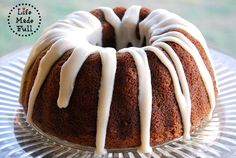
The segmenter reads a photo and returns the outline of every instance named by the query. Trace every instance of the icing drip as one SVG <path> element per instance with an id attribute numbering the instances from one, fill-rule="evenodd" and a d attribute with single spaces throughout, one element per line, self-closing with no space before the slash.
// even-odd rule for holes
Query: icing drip
<path id="1" fill-rule="evenodd" d="M 192 24 L 183 19 L 177 15 L 175 14 L 162 9 L 158 9 L 156 10 L 151 12 L 143 21 L 139 23 L 141 39 L 143 40 L 145 36 L 146 38 L 146 42 L 150 45 L 154 46 L 160 42 L 166 42 L 171 41 L 176 43 L 178 42 L 175 41 L 181 41 L 178 44 L 188 52 L 190 53 L 197 65 L 207 90 L 209 99 L 210 100 L 211 108 L 208 118 L 210 119 L 212 116 L 213 111 L 215 106 L 215 95 L 214 88 L 211 76 L 204 63 L 197 49 L 193 43 L 186 37 L 181 33 L 179 32 L 170 31 L 166 33 L 163 33 L 169 30 L 167 29 L 179 29 L 179 28 L 185 31 L 197 39 L 203 47 L 211 63 L 211 59 L 209 55 L 207 46 L 205 41 L 202 35 L 198 29 Z M 147 36 L 144 35 L 147 34 Z"/>
<path id="2" fill-rule="evenodd" d="M 181 88 L 180 82 L 183 83 L 185 82 L 181 81 L 180 81 L 174 66 L 159 48 L 155 47 L 148 46 L 143 49 L 145 50 L 154 52 L 161 62 L 166 66 L 170 73 L 174 86 L 175 93 L 176 99 L 178 103 L 180 110 L 183 124 L 184 128 L 184 135 L 183 135 L 185 139 L 189 139 L 190 137 L 190 130 L 191 124 L 190 120 L 191 112 L 191 105 L 188 105 L 188 99 L 189 99 L 187 95 L 186 96 L 182 93 Z M 175 62 L 176 64 L 178 60 L 176 60 Z M 182 77 L 183 79 L 183 76 Z"/>
<path id="3" fill-rule="evenodd" d="M 115 31 L 116 39 L 117 41 L 122 37 L 120 33 L 120 29 L 121 21 L 119 18 L 114 12 L 111 8 L 104 7 L 101 7 L 97 9 L 103 10 L 102 11 L 106 20 L 107 21 L 112 25 Z"/>
<path id="4" fill-rule="evenodd" d="M 204 50 L 211 65 L 213 65 L 213 62 L 211 57 L 205 40 L 203 36 L 196 26 L 195 26 L 189 22 L 175 14 L 163 9 L 156 9 L 149 14 L 148 17 L 143 20 L 139 25 L 140 30 L 141 38 L 145 37 L 145 33 L 147 33 L 148 37 L 146 42 L 150 44 L 152 43 L 148 40 L 151 36 L 153 36 L 159 34 L 161 34 L 171 29 L 179 29 L 183 30 L 191 35 L 199 41 Z M 215 79 L 216 74 L 214 69 L 213 67 L 213 73 Z M 211 116 L 212 111 L 209 115 L 209 118 L 213 117 Z M 214 105 L 213 104 L 212 109 L 214 109 Z M 216 79 L 216 86 L 217 85 L 217 80 Z M 217 91 L 218 89 L 218 85 L 217 87 Z"/>
<path id="5" fill-rule="evenodd" d="M 95 154 L 99 154 L 106 153 L 104 149 L 105 145 L 106 133 L 109 116 L 110 111 L 110 107 L 112 99 L 113 90 L 115 77 L 116 67 L 116 50 L 112 48 L 107 48 L 100 51 L 100 53 L 102 61 L 102 71 L 101 84 L 99 92 L 98 110 L 97 113 L 97 124 L 96 143 L 96 147 Z"/>
<path id="6" fill-rule="evenodd" d="M 59 108 L 65 108 L 68 106 L 72 92 L 73 92 L 74 84 L 78 73 L 84 62 L 91 53 L 91 51 L 88 51 L 84 49 L 78 47 L 76 48 L 75 48 L 68 60 L 64 63 L 61 69 L 60 78 L 60 86 L 59 95 L 57 103 Z"/>
<path id="7" fill-rule="evenodd" d="M 67 20 L 61 21 L 53 25 L 46 30 L 43 35 L 37 42 L 31 53 L 27 62 L 25 70 L 23 74 L 22 82 L 23 84 L 26 73 L 30 67 L 30 66 L 39 54 L 39 53 L 47 48 L 51 44 L 53 45 L 40 62 L 38 72 L 30 94 L 28 106 L 27 120 L 30 122 L 32 121 L 32 115 L 34 103 L 40 88 L 52 66 L 67 50 L 76 48 L 79 43 L 84 46 L 82 50 L 85 52 L 90 52 L 92 48 L 97 47 L 92 45 L 95 41 L 89 41 L 93 32 L 97 38 L 93 38 L 101 44 L 101 30 L 102 30 L 101 26 L 100 21 L 91 14 L 86 12 L 76 12 L 68 16 L 74 19 L 73 22 Z M 61 76 L 60 79 L 59 102 L 59 107 L 66 107 L 69 101 L 64 98 L 69 97 L 73 89 L 69 88 L 74 84 L 75 76 L 67 81 L 71 81 L 67 83 L 64 81 L 65 76 Z M 78 67 L 73 67 L 74 65 L 68 61 L 70 65 L 71 70 L 70 75 L 75 75 L 76 69 Z M 84 27 L 78 27 L 80 26 L 79 22 Z M 72 56 L 76 56 L 74 51 Z M 66 90 L 62 90 L 62 86 Z M 65 70 L 60 73 L 65 73 Z M 66 84 L 69 87 L 65 88 Z M 86 55 L 82 54 L 81 56 Z"/>
<path id="8" fill-rule="evenodd" d="M 35 79 L 32 89 L 30 93 L 28 107 L 27 117 L 27 121 L 30 123 L 32 123 L 32 114 L 35 100 L 42 85 L 47 76 L 48 73 L 53 65 L 64 53 L 66 51 L 74 47 L 75 47 L 75 43 L 72 43 L 72 42 L 65 39 L 60 39 L 52 45 L 52 47 L 48 50 L 46 54 L 41 60 L 39 65 L 38 72 Z"/>
<path id="9" fill-rule="evenodd" d="M 181 113 L 183 121 L 184 127 L 184 136 L 187 140 L 188 139 L 190 138 L 191 122 L 191 101 L 190 92 L 187 80 L 182 64 L 180 60 L 172 48 L 167 44 L 163 42 L 160 42 L 154 46 L 164 49 L 171 59 L 173 63 L 177 73 L 181 87 L 183 95 L 185 98 L 185 103 L 179 107 L 182 108 Z M 158 52 L 161 50 L 159 49 L 156 51 Z M 182 115 L 182 113 L 185 113 L 185 115 Z M 179 93 L 181 93 L 180 91 Z"/>
<path id="10" fill-rule="evenodd" d="M 211 106 L 212 107 L 210 112 L 209 114 L 209 118 L 211 118 L 213 110 L 215 107 L 215 99 L 214 88 L 212 80 L 210 74 L 205 65 L 197 49 L 193 43 L 186 37 L 182 34 L 178 32 L 173 31 L 169 31 L 171 32 L 168 32 L 158 36 L 154 36 L 151 38 L 155 41 L 151 44 L 154 45 L 154 46 L 160 42 L 167 42 L 169 41 L 174 42 L 182 46 L 194 59 L 194 61 L 195 61 L 201 76 L 207 91 Z"/>
<path id="11" fill-rule="evenodd" d="M 138 101 L 140 114 L 141 136 L 141 145 L 138 150 L 145 153 L 153 151 L 152 150 L 150 146 L 150 130 L 151 122 L 152 102 L 152 94 L 151 77 L 150 68 L 149 68 L 147 56 L 145 51 L 141 48 L 134 48 L 130 47 L 132 48 L 124 48 L 118 52 L 125 53 L 129 52 L 132 56 L 135 62 L 137 69 L 139 76 L 138 74 L 139 86 L 139 92 Z"/>
<path id="12" fill-rule="evenodd" d="M 129 42 L 132 43 L 133 46 L 140 46 L 140 42 L 137 38 L 136 33 L 136 29 L 139 19 L 139 14 L 141 7 L 139 6 L 133 6 L 129 8 L 128 8 L 125 13 L 121 23 L 120 30 L 121 30 L 120 34 L 123 35 L 119 38 L 121 39 L 116 39 L 120 42 L 117 42 L 117 48 L 119 49 L 127 47 L 127 45 Z"/>
<path id="13" fill-rule="evenodd" d="M 193 58 L 196 64 L 206 88 L 211 106 L 210 118 L 215 106 L 215 97 L 212 79 L 195 45 L 185 36 L 181 33 L 176 31 L 168 31 L 175 29 L 180 29 L 188 33 L 195 38 L 202 45 L 211 64 L 212 63 L 205 40 L 199 30 L 193 25 L 177 15 L 162 9 L 158 9 L 151 12 L 144 20 L 139 23 L 139 18 L 140 6 L 130 6 L 126 11 L 121 21 L 111 8 L 101 7 L 97 9 L 101 9 L 107 22 L 111 24 L 115 30 L 117 47 L 120 53 L 130 53 L 134 59 L 138 74 L 139 86 L 139 91 L 138 102 L 140 114 L 141 136 L 141 146 L 137 149 L 141 152 L 151 152 L 150 139 L 151 118 L 152 110 L 152 94 L 151 75 L 149 66 L 147 56 L 145 51 L 152 51 L 168 70 L 172 79 L 174 86 L 175 95 L 181 114 L 184 130 L 184 138 L 190 138 L 191 120 L 191 101 L 190 92 L 183 66 L 179 58 L 176 53 L 166 42 L 173 42 L 179 45 L 189 53 Z M 105 145 L 107 127 L 109 116 L 115 78 L 117 60 L 116 57 L 116 50 L 112 48 L 102 48 L 102 26 L 99 20 L 89 12 L 79 11 L 71 14 L 64 20 L 59 21 L 55 24 L 46 29 L 33 48 L 26 65 L 21 81 L 23 86 L 28 71 L 39 54 L 47 48 L 51 46 L 44 57 L 40 60 L 38 71 L 29 97 L 27 117 L 27 122 L 32 123 L 32 115 L 35 101 L 39 91 L 50 70 L 53 65 L 66 51 L 71 50 L 72 52 L 70 56 L 61 68 L 60 77 L 60 85 L 59 94 L 57 102 L 59 108 L 66 108 L 69 104 L 77 75 L 88 56 L 94 53 L 99 53 L 101 57 L 102 67 L 102 74 L 99 92 L 97 119 L 96 147 L 95 154 L 102 154 L 106 152 Z M 139 27 L 140 41 L 136 36 L 136 31 L 137 26 Z M 145 38 L 148 46 L 141 48 L 136 48 L 142 46 Z M 125 48 L 130 43 L 135 47 Z M 167 58 L 163 50 L 168 54 L 169 58 Z M 22 85 L 20 99 L 22 95 Z"/>
<path id="14" fill-rule="evenodd" d="M 139 19 L 139 14 L 141 7 L 139 6 L 131 6 L 131 7 L 127 9 L 121 21 L 111 8 L 102 7 L 98 8 L 102 10 L 106 20 L 107 21 L 112 25 L 116 33 L 117 49 L 119 49 L 127 47 L 128 43 L 132 43 L 133 46 L 140 46 L 143 44 L 137 39 L 136 34 L 136 29 Z"/>

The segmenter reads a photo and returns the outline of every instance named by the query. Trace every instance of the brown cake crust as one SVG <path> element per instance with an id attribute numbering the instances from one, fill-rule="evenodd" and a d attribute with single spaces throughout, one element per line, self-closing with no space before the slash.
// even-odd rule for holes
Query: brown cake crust
<path id="1" fill-rule="evenodd" d="M 35 102 L 32 118 L 35 125 L 45 132 L 63 139 L 79 144 L 87 146 L 95 146 L 97 113 L 98 97 L 98 93 L 100 86 L 102 65 L 99 53 L 92 54 L 86 60 L 79 72 L 76 79 L 74 90 L 71 97 L 68 108 L 59 109 L 57 105 L 57 101 L 59 89 L 60 70 L 62 65 L 69 57 L 72 51 L 68 51 L 55 63 L 42 86 Z M 129 53 L 117 53 L 117 71 L 116 71 L 114 88 L 107 131 L 106 142 L 106 148 L 120 148 L 135 147 L 140 145 L 140 119 L 138 103 L 138 75 L 134 60 Z M 170 74 L 166 67 L 162 63 L 153 52 L 148 51 L 147 55 L 151 73 L 152 85 L 152 104 L 151 135 L 151 145 L 156 145 L 182 136 L 183 132 L 183 128 L 181 116 L 178 104 L 175 97 L 174 88 Z M 179 57 L 185 71 L 190 90 L 192 104 L 191 119 L 191 130 L 194 130 L 208 114 L 210 110 L 210 105 L 207 93 L 196 64 L 191 56 L 178 44 L 171 42 L 167 42 L 175 51 Z M 23 87 L 23 94 L 21 100 L 25 110 L 27 112 L 28 101 L 30 92 L 36 75 L 40 60 L 46 54 L 47 48 L 37 58 L 27 73 L 27 77 Z M 90 12 L 100 20 L 103 27 L 103 46 L 115 47 L 116 45 L 114 28 L 105 19 L 101 10 L 94 10 Z M 213 70 L 204 50 L 200 43 L 190 35 L 182 30 L 177 29 L 176 31 L 181 32 L 189 39 L 193 42 L 199 51 L 209 71 L 214 82 L 215 90 L 215 94 L 217 92 Z M 121 19 L 127 9 L 118 7 L 113 10 Z M 146 8 L 142 8 L 140 12 L 140 22 L 151 12 Z M 138 32 L 139 28 L 137 26 L 137 38 L 140 38 Z"/>

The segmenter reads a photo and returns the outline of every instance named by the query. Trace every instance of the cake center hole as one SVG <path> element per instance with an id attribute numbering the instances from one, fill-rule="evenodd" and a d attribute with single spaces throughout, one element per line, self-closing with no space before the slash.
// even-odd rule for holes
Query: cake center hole
<path id="1" fill-rule="evenodd" d="M 128 41 L 127 39 L 130 39 L 128 34 L 123 34 L 123 37 L 120 39 L 116 36 L 115 31 L 108 28 L 103 28 L 102 43 L 102 47 L 111 47 L 117 50 L 124 48 L 135 47 L 143 47 L 147 45 L 146 43 L 146 39 L 144 36 L 144 38 L 141 42 L 140 35 L 139 37 L 138 33 L 131 38 L 136 40 L 132 40 Z M 137 41 L 135 42 L 130 42 L 132 41 Z M 124 41 L 120 40 L 123 39 L 124 39 Z M 138 31 L 137 29 L 136 31 Z"/>

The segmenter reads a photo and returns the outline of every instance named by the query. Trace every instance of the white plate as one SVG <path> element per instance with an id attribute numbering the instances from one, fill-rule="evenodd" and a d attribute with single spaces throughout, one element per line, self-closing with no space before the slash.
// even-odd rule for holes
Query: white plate
<path id="1" fill-rule="evenodd" d="M 18 103 L 18 99 L 21 77 L 24 65 L 29 52 L 31 48 L 27 48 L 14 53 L 0 59 L 0 157 L 65 157 L 93 157 L 93 148 L 86 148 L 59 140 L 44 134 L 30 125 L 25 120 L 25 115 L 22 106 Z M 195 157 L 225 157 L 236 157 L 236 65 L 236 60 L 225 55 L 218 51 L 211 49 L 211 53 L 214 62 L 218 80 L 220 92 L 219 96 L 217 98 L 217 104 L 211 121 L 204 123 L 203 127 L 199 128 L 196 132 L 192 134 L 191 140 L 184 140 L 181 138 L 153 148 L 153 152 L 149 154 L 143 154 L 137 153 L 135 149 L 117 150 L 108 150 L 108 154 L 104 157 L 123 157 L 127 158 L 132 157 L 182 157 L 186 158 Z"/>

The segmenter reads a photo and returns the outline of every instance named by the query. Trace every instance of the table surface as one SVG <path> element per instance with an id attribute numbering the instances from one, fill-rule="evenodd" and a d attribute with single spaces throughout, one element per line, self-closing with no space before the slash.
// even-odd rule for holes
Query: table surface
<path id="1" fill-rule="evenodd" d="M 72 0 L 68 1 L 58 0 L 52 0 L 50 1 L 46 0 L 34 1 L 30 0 L 18 1 L 0 0 L 0 56 L 2 56 L 12 52 L 20 48 L 30 46 L 37 40 L 44 29 L 51 24 L 60 19 L 62 19 L 68 14 L 74 11 L 79 10 L 86 10 L 88 11 L 99 6 L 105 6 L 112 7 L 119 6 L 142 5 L 148 7 L 152 9 L 161 8 L 167 9 L 180 15 L 194 24 L 199 28 L 205 37 L 207 42 L 210 47 L 213 47 L 223 51 L 226 54 L 236 58 L 236 31 L 235 27 L 236 21 L 236 0 L 220 0 L 208 1 L 200 0 L 196 1 L 192 0 L 147 0 L 149 1 L 141 0 L 130 1 L 126 0 L 88 0 L 90 1 L 82 0 Z M 19 37 L 12 33 L 8 27 L 7 22 L 7 17 L 10 10 L 13 6 L 22 2 L 27 2 L 37 7 L 40 12 L 42 16 L 42 24 L 38 32 L 32 36 L 28 37 Z"/>

